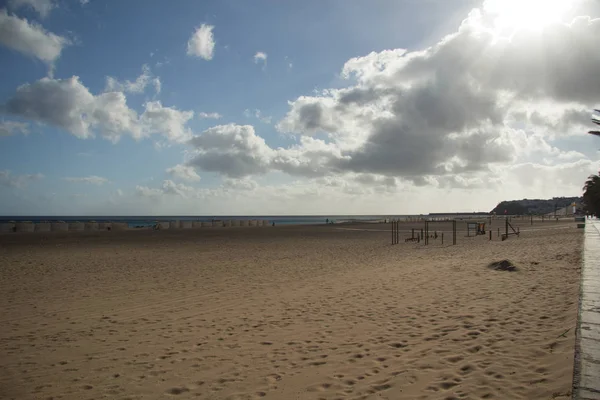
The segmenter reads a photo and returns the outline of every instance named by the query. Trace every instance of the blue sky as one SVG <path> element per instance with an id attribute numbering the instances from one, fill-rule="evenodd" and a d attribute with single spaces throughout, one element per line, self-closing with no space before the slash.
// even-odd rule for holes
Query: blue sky
<path id="1" fill-rule="evenodd" d="M 565 46 L 557 32 L 575 35 L 582 48 L 563 55 L 565 64 L 578 59 L 599 31 L 598 8 L 592 1 L 576 1 L 540 13 L 535 0 L 524 10 L 521 2 L 495 9 L 495 0 L 308 1 L 302 2 L 252 1 L 152 1 L 0 0 L 0 113 L 0 214 L 357 214 L 487 210 L 505 198 L 576 195 L 587 174 L 597 171 L 599 146 L 583 134 L 594 106 L 592 78 L 600 63 L 594 56 L 572 71 L 549 67 L 547 48 Z M 519 18 L 518 25 L 505 24 L 528 11 L 532 19 Z M 526 75 L 543 70 L 543 80 Z M 443 203 L 432 200 L 442 195 L 449 200 Z M 524 60 L 528 48 L 534 56 Z"/>

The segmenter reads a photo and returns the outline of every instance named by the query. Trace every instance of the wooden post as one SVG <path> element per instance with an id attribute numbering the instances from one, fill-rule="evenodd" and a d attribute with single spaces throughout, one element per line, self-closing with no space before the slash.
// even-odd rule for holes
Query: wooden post
<path id="1" fill-rule="evenodd" d="M 453 245 L 456 245 L 456 220 L 453 220 Z"/>
<path id="2" fill-rule="evenodd" d="M 533 215 L 531 215 L 530 220 L 530 224 L 533 225 Z"/>
<path id="3" fill-rule="evenodd" d="M 413 227 L 411 233 L 411 237 L 414 241 L 415 238 L 414 233 L 414 228 Z"/>
<path id="4" fill-rule="evenodd" d="M 392 241 L 391 244 L 394 245 L 394 222 L 392 219 L 391 224 Z"/>
<path id="5" fill-rule="evenodd" d="M 500 236 L 499 229 L 498 227 L 497 229 L 497 237 L 499 237 Z"/>
<path id="6" fill-rule="evenodd" d="M 489 239 L 491 242 L 492 238 L 492 232 L 490 229 L 489 234 Z"/>
<path id="7" fill-rule="evenodd" d="M 424 233 L 422 228 L 420 234 L 421 239 L 422 241 L 424 237 Z"/>
<path id="8" fill-rule="evenodd" d="M 444 240 L 444 234 L 442 231 L 441 236 L 441 243 L 443 246 Z"/>
<path id="9" fill-rule="evenodd" d="M 509 222 L 508 224 L 508 219 L 506 219 L 505 224 L 505 236 L 507 240 L 508 237 L 508 228 Z"/>
<path id="10" fill-rule="evenodd" d="M 396 244 L 400 243 L 399 242 L 399 220 L 397 220 L 396 223 Z"/>

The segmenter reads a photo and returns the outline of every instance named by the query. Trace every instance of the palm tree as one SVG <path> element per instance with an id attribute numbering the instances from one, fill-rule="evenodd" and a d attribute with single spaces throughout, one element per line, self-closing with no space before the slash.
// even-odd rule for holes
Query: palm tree
<path id="1" fill-rule="evenodd" d="M 600 119 L 595 117 L 592 117 L 592 122 L 598 125 L 600 125 Z M 587 133 L 595 135 L 600 136 L 600 131 L 590 131 Z M 595 112 L 600 114 L 600 110 L 596 109 L 595 108 Z"/>
<path id="2" fill-rule="evenodd" d="M 587 212 L 597 217 L 600 217 L 600 176 L 596 175 L 590 175 L 584 185 L 583 190 L 584 190 L 583 199 Z"/>

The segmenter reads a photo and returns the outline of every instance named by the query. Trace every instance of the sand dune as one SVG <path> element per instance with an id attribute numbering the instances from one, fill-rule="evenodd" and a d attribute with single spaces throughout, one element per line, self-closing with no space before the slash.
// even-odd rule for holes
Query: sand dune
<path id="1" fill-rule="evenodd" d="M 0 399 L 158 399 L 171 398 L 232 399 L 569 399 L 579 282 L 579 262 L 582 232 L 573 228 L 526 231 L 517 239 L 487 241 L 487 237 L 465 238 L 460 231 L 457 246 L 402 244 L 391 246 L 386 231 L 342 230 L 335 226 L 161 232 L 128 232 L 0 236 L 0 327 Z M 506 257 L 519 267 L 519 272 L 491 271 L 485 265 Z M 550 223 L 543 228 L 573 226 Z"/>

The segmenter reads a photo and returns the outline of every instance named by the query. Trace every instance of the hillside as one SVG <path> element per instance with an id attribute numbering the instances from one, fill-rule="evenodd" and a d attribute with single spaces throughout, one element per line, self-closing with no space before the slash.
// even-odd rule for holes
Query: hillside
<path id="1" fill-rule="evenodd" d="M 538 215 L 549 214 L 554 214 L 556 209 L 557 215 L 573 214 L 569 207 L 574 201 L 578 205 L 578 209 L 581 207 L 582 199 L 581 197 L 556 197 L 551 199 L 527 199 L 519 200 L 503 201 L 496 206 L 491 212 L 500 215 L 506 214 L 513 215 L 534 214 Z"/>

